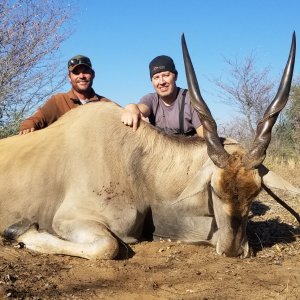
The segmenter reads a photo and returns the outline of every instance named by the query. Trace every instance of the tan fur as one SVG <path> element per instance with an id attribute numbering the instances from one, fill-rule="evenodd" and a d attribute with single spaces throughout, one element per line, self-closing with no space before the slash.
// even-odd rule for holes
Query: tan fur
<path id="1" fill-rule="evenodd" d="M 221 171 L 221 175 L 219 180 L 219 188 L 221 192 L 220 199 L 230 207 L 230 215 L 240 215 L 244 216 L 248 215 L 249 210 L 252 202 L 254 198 L 259 192 L 261 188 L 261 182 L 258 178 L 257 170 L 246 170 L 243 163 L 243 154 L 236 152 L 232 154 L 229 160 L 228 165 L 225 169 Z"/>
<path id="2" fill-rule="evenodd" d="M 82 106 L 72 110 L 48 128 L 25 135 L 12 137 L 0 141 L 0 232 L 25 243 L 28 248 L 45 253 L 55 253 L 71 255 L 94 259 L 103 259 L 112 258 L 117 254 L 118 246 L 115 235 L 127 242 L 137 241 L 140 237 L 146 215 L 151 209 L 156 235 L 191 242 L 207 241 L 216 247 L 218 253 L 231 256 L 244 255 L 248 253 L 245 225 L 251 202 L 260 189 L 261 178 L 256 170 L 246 171 L 242 161 L 243 149 L 233 140 L 224 140 L 226 151 L 233 154 L 227 168 L 222 170 L 215 166 L 208 157 L 205 141 L 199 138 L 184 138 L 165 135 L 152 126 L 143 122 L 136 132 L 122 124 L 120 120 L 121 108 L 111 103 L 97 103 Z M 239 221 L 231 222 L 232 217 Z M 39 228 L 30 224 L 38 224 Z"/>

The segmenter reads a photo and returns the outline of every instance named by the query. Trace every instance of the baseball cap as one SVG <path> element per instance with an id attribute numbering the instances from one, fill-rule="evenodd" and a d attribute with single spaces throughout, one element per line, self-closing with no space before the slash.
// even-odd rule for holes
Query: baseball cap
<path id="1" fill-rule="evenodd" d="M 83 55 L 77 55 L 73 57 L 68 61 L 68 67 L 69 71 L 73 71 L 77 66 L 82 65 L 88 66 L 91 70 L 92 69 L 92 65 L 90 59 L 87 57 Z"/>

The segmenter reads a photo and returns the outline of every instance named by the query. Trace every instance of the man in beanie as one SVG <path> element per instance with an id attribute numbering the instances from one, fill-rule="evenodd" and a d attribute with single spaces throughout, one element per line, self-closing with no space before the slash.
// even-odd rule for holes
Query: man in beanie
<path id="1" fill-rule="evenodd" d="M 187 90 L 180 88 L 176 86 L 177 72 L 175 65 L 171 57 L 165 55 L 161 55 L 153 59 L 149 64 L 150 78 L 156 93 L 150 93 L 142 97 L 138 104 L 128 104 L 124 109 L 121 120 L 125 125 L 132 126 L 134 131 L 137 129 L 141 118 L 148 118 L 151 124 L 158 127 L 162 130 L 169 134 L 180 134 L 188 136 L 197 134 L 203 138 L 203 130 L 198 116 L 191 104 Z"/>
<path id="2" fill-rule="evenodd" d="M 20 127 L 19 132 L 20 135 L 35 131 L 47 127 L 68 111 L 81 105 L 101 101 L 109 102 L 112 101 L 95 93 L 92 86 L 95 75 L 90 59 L 87 57 L 82 55 L 78 55 L 68 60 L 68 73 L 69 81 L 72 87 L 70 91 L 66 93 L 61 93 L 54 95 L 30 117 L 23 121 Z"/>

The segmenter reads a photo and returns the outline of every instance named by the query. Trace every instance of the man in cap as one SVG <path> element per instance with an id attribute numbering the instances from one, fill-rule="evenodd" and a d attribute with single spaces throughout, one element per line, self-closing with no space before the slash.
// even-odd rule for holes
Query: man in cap
<path id="1" fill-rule="evenodd" d="M 180 88 L 176 86 L 177 74 L 178 74 L 173 61 L 171 57 L 165 55 L 161 55 L 153 59 L 149 64 L 150 76 L 151 81 L 156 93 L 150 93 L 142 97 L 138 104 L 128 104 L 124 109 L 121 118 L 121 120 L 125 125 L 132 126 L 134 131 L 137 129 L 141 118 L 148 118 L 151 124 L 158 127 L 162 130 L 169 134 L 180 134 L 188 136 L 197 134 L 203 138 L 203 131 L 200 120 L 194 108 L 192 107 L 187 90 Z"/>
<path id="2" fill-rule="evenodd" d="M 20 127 L 19 132 L 20 135 L 35 131 L 47 127 L 68 111 L 80 105 L 100 101 L 110 102 L 111 100 L 108 99 L 95 93 L 92 86 L 95 75 L 90 59 L 88 57 L 81 55 L 77 55 L 68 61 L 69 80 L 72 87 L 70 91 L 66 93 L 61 93 L 54 95 L 30 117 L 23 121 Z"/>

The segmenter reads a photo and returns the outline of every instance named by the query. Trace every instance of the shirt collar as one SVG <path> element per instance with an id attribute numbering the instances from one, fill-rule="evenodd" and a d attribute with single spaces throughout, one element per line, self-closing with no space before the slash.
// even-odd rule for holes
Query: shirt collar
<path id="1" fill-rule="evenodd" d="M 69 98 L 74 102 L 80 102 L 80 101 L 74 92 L 74 91 L 72 88 L 68 93 Z M 99 101 L 100 100 L 98 96 L 95 92 L 94 89 L 91 89 L 91 97 L 87 100 L 89 100 L 89 102 L 95 101 Z"/>

